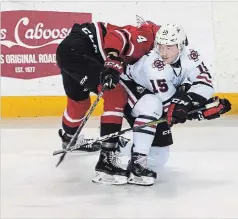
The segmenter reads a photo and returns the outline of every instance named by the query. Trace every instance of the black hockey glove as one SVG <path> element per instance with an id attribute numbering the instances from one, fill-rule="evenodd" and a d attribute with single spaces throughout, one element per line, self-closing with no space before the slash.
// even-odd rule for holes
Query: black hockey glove
<path id="1" fill-rule="evenodd" d="M 183 123 L 187 120 L 188 116 L 188 112 L 192 109 L 193 105 L 192 104 L 192 98 L 186 93 L 181 92 L 177 92 L 173 98 L 172 97 L 171 103 L 168 110 L 167 115 L 167 120 L 168 124 L 170 127 L 178 123 Z"/>
<path id="2" fill-rule="evenodd" d="M 185 83 L 181 84 L 177 89 L 177 92 L 182 92 L 186 93 L 191 87 L 191 84 L 189 83 Z"/>
<path id="3" fill-rule="evenodd" d="M 103 86 L 106 82 L 108 85 L 108 89 L 114 89 L 118 83 L 120 79 L 120 75 L 123 71 L 123 60 L 119 57 L 114 56 L 110 55 L 111 56 L 108 56 L 104 64 L 104 68 L 100 75 L 100 82 Z"/>
<path id="4" fill-rule="evenodd" d="M 220 118 L 221 115 L 226 113 L 230 111 L 231 109 L 231 104 L 229 100 L 224 98 L 225 99 L 219 99 L 219 103 L 218 106 L 215 106 L 209 109 L 203 110 L 204 111 L 199 111 L 198 113 L 191 115 L 191 119 L 198 119 L 199 121 L 202 120 L 210 120 L 218 118 Z M 214 102 L 218 97 L 214 97 L 214 98 L 209 99 L 207 103 L 206 104 Z"/>

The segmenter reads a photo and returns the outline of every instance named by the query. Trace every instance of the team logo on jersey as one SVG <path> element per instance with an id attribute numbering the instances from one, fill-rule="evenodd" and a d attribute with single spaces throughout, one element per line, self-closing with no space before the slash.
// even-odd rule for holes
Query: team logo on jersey
<path id="1" fill-rule="evenodd" d="M 153 64 L 152 65 L 153 68 L 158 68 L 159 71 L 164 70 L 165 63 L 161 60 L 159 59 L 155 59 Z"/>
<path id="2" fill-rule="evenodd" d="M 199 60 L 198 56 L 199 57 L 200 56 L 197 51 L 196 51 L 192 49 L 191 51 L 190 49 L 190 54 L 188 56 L 190 60 L 194 60 L 195 62 Z"/>
<path id="3" fill-rule="evenodd" d="M 137 92 L 141 94 L 142 93 L 143 93 L 146 88 L 139 86 L 137 86 Z"/>

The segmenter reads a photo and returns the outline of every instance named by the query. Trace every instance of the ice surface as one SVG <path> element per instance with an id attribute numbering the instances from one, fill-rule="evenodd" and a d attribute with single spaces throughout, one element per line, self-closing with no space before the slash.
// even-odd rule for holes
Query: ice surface
<path id="1" fill-rule="evenodd" d="M 57 135 L 57 130 L 61 123 L 60 118 L 54 118 L 6 120 L 1 120 L 1 218 L 8 218 L 238 218 L 238 117 L 226 117 L 208 122 L 191 122 L 173 127 L 174 144 L 171 148 L 170 157 L 166 167 L 161 173 L 155 185 L 150 187 L 144 187 L 128 185 L 122 186 L 109 186 L 91 183 L 91 180 L 94 176 L 94 166 L 98 157 L 98 152 L 94 153 L 70 154 L 58 168 L 54 167 L 58 160 L 58 156 L 52 156 L 52 152 L 60 148 L 60 139 Z M 98 131 L 99 122 L 97 118 L 92 118 L 83 132 L 88 137 L 98 136 Z"/>

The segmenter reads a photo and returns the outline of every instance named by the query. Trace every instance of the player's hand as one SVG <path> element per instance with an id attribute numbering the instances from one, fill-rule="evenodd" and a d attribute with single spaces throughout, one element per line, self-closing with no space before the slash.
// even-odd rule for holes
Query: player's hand
<path id="1" fill-rule="evenodd" d="M 189 83 L 185 83 L 181 84 L 179 87 L 178 85 L 177 92 L 183 92 L 185 93 L 191 88 L 191 84 Z"/>
<path id="2" fill-rule="evenodd" d="M 210 120 L 215 119 L 221 117 L 219 116 L 231 110 L 231 104 L 229 100 L 224 98 L 225 99 L 219 99 L 219 105 L 217 106 L 215 106 L 209 109 L 207 109 L 203 111 L 199 111 L 197 115 L 199 121 L 200 120 L 205 120 L 203 119 Z"/>
<path id="3" fill-rule="evenodd" d="M 179 92 L 171 101 L 167 114 L 167 120 L 168 124 L 170 127 L 178 123 L 183 123 L 187 120 L 188 116 L 188 112 L 192 109 L 193 105 L 192 104 L 192 100 L 189 96 L 188 94 Z"/>
<path id="4" fill-rule="evenodd" d="M 112 56 L 108 56 L 104 64 L 104 68 L 100 75 L 100 82 L 103 86 L 106 82 L 108 84 L 107 88 L 110 89 L 111 89 L 115 88 L 120 79 L 120 75 L 123 71 L 123 61 L 120 57 Z"/>

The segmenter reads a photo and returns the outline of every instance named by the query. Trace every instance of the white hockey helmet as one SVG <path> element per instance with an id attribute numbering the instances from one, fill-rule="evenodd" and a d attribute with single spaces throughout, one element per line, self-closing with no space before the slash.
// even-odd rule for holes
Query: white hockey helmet
<path id="1" fill-rule="evenodd" d="M 178 50 L 179 48 L 180 54 L 183 50 L 185 48 L 183 47 L 188 45 L 188 43 L 186 35 L 182 27 L 176 24 L 163 24 L 165 25 L 161 25 L 160 29 L 157 32 L 155 37 L 154 46 L 154 47 L 157 53 L 158 51 L 158 44 L 167 45 L 178 45 Z"/>

